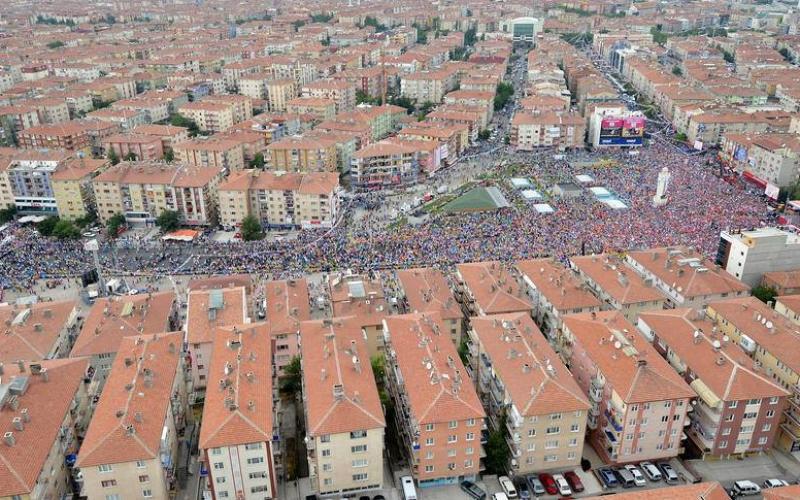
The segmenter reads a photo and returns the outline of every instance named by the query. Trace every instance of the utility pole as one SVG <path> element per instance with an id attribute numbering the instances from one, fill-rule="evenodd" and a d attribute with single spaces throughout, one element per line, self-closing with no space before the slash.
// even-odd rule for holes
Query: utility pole
<path id="1" fill-rule="evenodd" d="M 98 279 L 98 286 L 99 290 L 98 292 L 100 296 L 105 296 L 107 292 L 104 277 L 103 279 L 102 270 L 99 257 L 99 242 L 95 239 L 91 239 L 84 244 L 84 250 L 92 253 L 95 269 Z"/>

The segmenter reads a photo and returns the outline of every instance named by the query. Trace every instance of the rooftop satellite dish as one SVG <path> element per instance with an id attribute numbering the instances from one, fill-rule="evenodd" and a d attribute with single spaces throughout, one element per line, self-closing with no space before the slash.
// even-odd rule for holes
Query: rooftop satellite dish
<path id="1" fill-rule="evenodd" d="M 429 361 L 429 363 L 425 363 L 427 364 L 425 365 L 427 370 L 431 370 L 432 369 L 432 365 Z"/>
<path id="2" fill-rule="evenodd" d="M 762 317 L 761 319 L 761 323 L 762 325 L 766 325 L 767 319 L 766 317 Z"/>
<path id="3" fill-rule="evenodd" d="M 696 329 L 693 333 L 693 338 L 698 338 L 700 336 L 700 332 L 697 330 Z"/>
<path id="4" fill-rule="evenodd" d="M 774 325 L 773 322 L 768 320 L 765 325 L 766 327 L 770 329 L 773 328 Z"/>
<path id="5" fill-rule="evenodd" d="M 721 346 L 720 342 L 718 340 L 714 340 L 712 343 L 712 344 L 715 349 L 719 349 Z"/>
<path id="6" fill-rule="evenodd" d="M 722 338 L 723 342 L 729 342 L 730 338 L 726 335 L 725 334 Z"/>
<path id="7" fill-rule="evenodd" d="M 622 346 L 621 342 L 617 341 L 615 341 L 614 346 L 617 349 L 621 349 Z"/>

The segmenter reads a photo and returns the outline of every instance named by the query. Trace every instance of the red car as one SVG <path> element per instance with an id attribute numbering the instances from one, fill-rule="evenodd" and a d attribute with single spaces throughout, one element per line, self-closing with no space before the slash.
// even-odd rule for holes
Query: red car
<path id="1" fill-rule="evenodd" d="M 549 495 L 557 495 L 559 492 L 558 488 L 552 475 L 547 473 L 541 473 L 538 477 L 540 481 Z"/>
<path id="2" fill-rule="evenodd" d="M 583 492 L 585 488 L 582 482 L 577 474 L 573 471 L 568 471 L 563 473 L 564 478 L 565 478 L 575 493 Z"/>

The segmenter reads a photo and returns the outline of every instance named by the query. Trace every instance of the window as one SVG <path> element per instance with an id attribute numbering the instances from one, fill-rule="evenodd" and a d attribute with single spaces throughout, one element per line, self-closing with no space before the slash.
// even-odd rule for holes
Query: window
<path id="1" fill-rule="evenodd" d="M 558 434 L 560 431 L 560 427 L 556 426 L 552 426 L 554 427 L 549 427 L 546 429 L 546 433 L 549 434 Z"/>
<path id="2" fill-rule="evenodd" d="M 457 427 L 457 421 L 453 420 L 455 421 L 450 421 L 448 425 L 448 428 L 453 429 Z"/>
<path id="3" fill-rule="evenodd" d="M 327 486 L 328 486 L 332 485 L 332 478 L 324 478 L 323 484 Z"/>
<path id="4" fill-rule="evenodd" d="M 777 404 L 779 399 L 778 397 L 771 397 L 769 401 L 769 404 Z"/>
<path id="5" fill-rule="evenodd" d="M 245 445 L 245 449 L 248 450 L 257 450 L 262 449 L 262 443 L 250 443 Z"/>
<path id="6" fill-rule="evenodd" d="M 426 438 L 426 446 L 430 446 L 434 445 L 434 438 Z"/>
<path id="7" fill-rule="evenodd" d="M 120 496 L 117 494 L 111 494 L 109 495 L 105 495 L 105 499 L 108 500 L 120 500 Z"/>
<path id="8" fill-rule="evenodd" d="M 432 465 L 426 465 L 425 468 L 425 472 L 429 473 L 434 471 L 434 466 Z"/>
<path id="9" fill-rule="evenodd" d="M 681 417 L 681 415 L 679 414 L 674 414 L 672 420 L 674 421 L 678 421 Z"/>
<path id="10" fill-rule="evenodd" d="M 430 460 L 434 458 L 434 454 L 433 451 L 427 451 L 426 454 L 426 459 Z"/>
<path id="11" fill-rule="evenodd" d="M 449 443 L 453 443 L 457 442 L 457 436 L 455 435 L 448 435 L 447 442 Z"/>
<path id="12" fill-rule="evenodd" d="M 536 430 L 534 429 L 529 429 L 528 432 L 528 437 L 535 437 L 536 433 Z"/>
<path id="13" fill-rule="evenodd" d="M 258 485 L 251 488 L 251 493 L 255 493 L 268 491 L 268 486 L 266 485 Z"/>
<path id="14" fill-rule="evenodd" d="M 247 463 L 250 465 L 255 464 L 259 464 L 264 462 L 264 457 L 253 457 L 247 459 Z"/>
<path id="15" fill-rule="evenodd" d="M 732 414 L 727 414 L 725 418 L 725 421 L 733 421 L 734 419 L 734 415 Z"/>
<path id="16" fill-rule="evenodd" d="M 760 437 L 758 441 L 759 446 L 760 445 L 764 445 L 767 444 L 768 437 Z"/>
<path id="17" fill-rule="evenodd" d="M 768 423 L 763 425 L 762 430 L 763 432 L 767 432 L 771 430 L 771 424 Z"/>
<path id="18" fill-rule="evenodd" d="M 358 459 L 352 461 L 352 467 L 357 468 L 363 467 L 367 467 L 368 465 L 368 460 L 366 459 Z"/>
<path id="19" fill-rule="evenodd" d="M 774 410 L 768 410 L 766 413 L 766 417 L 769 418 L 773 417 L 775 414 Z"/>
<path id="20" fill-rule="evenodd" d="M 757 399 L 752 399 L 748 400 L 747 405 L 753 405 L 762 403 L 760 398 L 755 398 Z"/>
<path id="21" fill-rule="evenodd" d="M 738 446 L 748 444 L 750 440 L 750 438 L 744 438 L 736 440 L 736 444 Z"/>
<path id="22" fill-rule="evenodd" d="M 569 451 L 567 455 L 567 459 L 571 460 L 576 458 L 576 453 L 572 451 Z"/>
<path id="23" fill-rule="evenodd" d="M 575 432 L 579 432 L 580 430 L 580 424 L 576 423 L 575 423 L 571 425 L 570 431 L 574 433 Z"/>
<path id="24" fill-rule="evenodd" d="M 150 489 L 145 489 L 143 490 L 142 491 L 142 496 L 145 498 L 149 498 L 153 496 L 152 494 L 152 490 Z"/>
<path id="25" fill-rule="evenodd" d="M 668 422 L 669 418 L 669 416 L 667 415 L 663 415 L 661 418 L 661 422 L 663 423 Z"/>
<path id="26" fill-rule="evenodd" d="M 149 482 L 149 476 L 147 475 L 142 475 L 138 476 L 139 483 L 144 483 Z"/>
<path id="27" fill-rule="evenodd" d="M 226 482 L 226 477 L 222 476 L 218 477 L 217 476 L 216 482 L 221 484 Z"/>
<path id="28" fill-rule="evenodd" d="M 747 426 L 742 426 L 740 430 L 740 433 L 749 433 L 753 432 L 755 426 L 753 425 L 745 425 Z"/>
<path id="29" fill-rule="evenodd" d="M 555 413 L 550 415 L 550 419 L 553 420 L 559 420 L 562 418 L 562 414 L 560 413 Z"/>
<path id="30" fill-rule="evenodd" d="M 473 418 L 468 418 L 466 424 L 468 426 L 474 426 L 476 422 L 477 421 Z"/>
<path id="31" fill-rule="evenodd" d="M 672 404 L 672 402 L 670 401 L 666 401 L 664 404 L 664 408 L 670 408 Z"/>
<path id="32" fill-rule="evenodd" d="M 109 465 L 105 464 L 107 465 L 102 465 L 98 466 L 98 468 L 99 472 L 104 473 L 110 472 L 113 470 L 111 465 Z"/>
<path id="33" fill-rule="evenodd" d="M 472 468 L 473 466 L 473 460 L 471 459 L 467 459 L 466 461 L 465 459 L 464 466 L 466 468 Z"/>
<path id="34" fill-rule="evenodd" d="M 528 443 L 527 447 L 527 451 L 531 452 L 536 450 L 536 443 Z"/>
<path id="35" fill-rule="evenodd" d="M 139 468 L 145 468 L 146 466 L 145 462 L 140 460 L 136 462 L 136 467 Z"/>
<path id="36" fill-rule="evenodd" d="M 330 472 L 332 469 L 332 464 L 328 463 L 324 463 L 322 468 L 323 470 L 323 472 Z"/>
<path id="37" fill-rule="evenodd" d="M 731 431 L 731 429 L 726 427 L 722 431 L 722 435 L 726 435 L 724 436 L 730 435 Z"/>
<path id="38" fill-rule="evenodd" d="M 324 457 L 330 457 L 331 455 L 331 450 L 329 449 L 323 449 L 321 452 L 321 456 Z"/>
<path id="39" fill-rule="evenodd" d="M 430 423 L 426 424 L 426 430 L 429 431 L 433 431 L 434 429 L 434 425 L 433 423 Z"/>
<path id="40" fill-rule="evenodd" d="M 638 411 L 638 404 L 633 404 L 635 405 L 631 405 L 630 409 L 633 413 L 634 412 Z"/>
<path id="41" fill-rule="evenodd" d="M 214 462 L 214 468 L 215 470 L 219 470 L 224 469 L 224 463 L 220 462 L 216 462 L 215 464 Z"/>
<path id="42" fill-rule="evenodd" d="M 728 404 L 728 408 L 737 408 L 738 404 L 738 401 L 730 401 Z"/>
<path id="43" fill-rule="evenodd" d="M 472 447 L 467 447 L 465 450 L 465 454 L 469 455 L 474 453 L 474 448 Z"/>
<path id="44" fill-rule="evenodd" d="M 351 446 L 351 453 L 362 453 L 367 451 L 367 446 L 368 445 L 364 444 L 362 445 Z"/>
<path id="45" fill-rule="evenodd" d="M 748 412 L 743 414 L 743 419 L 749 419 L 756 418 L 757 414 L 757 412 Z"/>
<path id="46" fill-rule="evenodd" d="M 365 438 L 367 434 L 365 430 L 361 430 L 357 431 L 354 431 L 350 432 L 350 438 L 352 439 Z"/>
<path id="47" fill-rule="evenodd" d="M 218 491 L 218 496 L 221 498 L 228 498 L 229 496 L 227 491 L 220 491 L 219 493 Z"/>
<path id="48" fill-rule="evenodd" d="M 728 446 L 728 441 L 726 440 L 721 440 L 719 443 L 719 447 L 722 448 L 724 448 Z"/>
<path id="49" fill-rule="evenodd" d="M 117 481 L 113 479 L 111 480 L 107 480 L 101 481 L 101 485 L 103 488 L 107 488 L 116 486 L 117 485 Z"/>
<path id="50" fill-rule="evenodd" d="M 320 436 L 320 441 L 323 443 L 329 443 L 330 441 L 330 435 L 326 435 L 328 434 Z"/>
<path id="51" fill-rule="evenodd" d="M 577 418 L 581 417 L 582 415 L 582 410 L 578 410 L 574 412 L 574 416 Z"/>
<path id="52" fill-rule="evenodd" d="M 470 432 L 468 434 L 467 432 L 465 439 L 467 440 L 465 441 L 470 441 L 474 440 L 474 433 Z"/>
<path id="53" fill-rule="evenodd" d="M 558 440 L 547 440 L 545 444 L 545 449 L 550 449 L 557 448 L 558 446 Z"/>
<path id="54" fill-rule="evenodd" d="M 452 457 L 456 456 L 456 450 L 454 449 L 449 449 L 448 452 L 448 457 Z"/>
<path id="55" fill-rule="evenodd" d="M 577 446 L 578 441 L 577 438 L 571 438 L 568 442 L 568 446 L 573 447 Z"/>
<path id="56" fill-rule="evenodd" d="M 546 462 L 551 462 L 559 460 L 557 455 L 545 455 L 544 460 Z"/>

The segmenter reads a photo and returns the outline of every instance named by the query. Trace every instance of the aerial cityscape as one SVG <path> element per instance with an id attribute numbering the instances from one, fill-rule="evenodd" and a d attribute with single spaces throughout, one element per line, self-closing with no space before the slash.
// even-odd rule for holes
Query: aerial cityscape
<path id="1" fill-rule="evenodd" d="M 0 500 L 276 500 L 496 500 L 618 497 L 622 500 L 800 499 L 800 3 L 793 0 L 397 0 L 131 0 L 3 0 L 0 5 L 0 339 Z"/>

